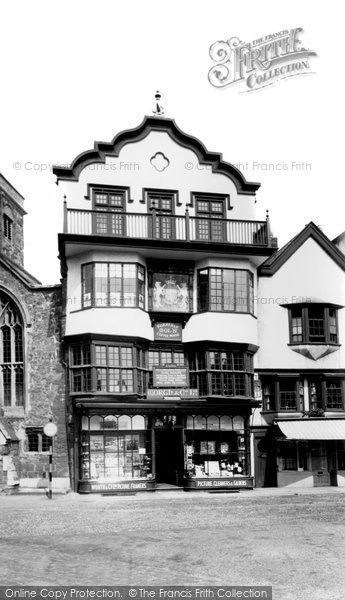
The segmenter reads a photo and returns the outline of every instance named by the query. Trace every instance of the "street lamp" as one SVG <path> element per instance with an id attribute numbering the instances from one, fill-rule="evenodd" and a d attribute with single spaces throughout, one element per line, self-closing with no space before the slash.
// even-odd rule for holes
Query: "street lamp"
<path id="1" fill-rule="evenodd" d="M 53 444 L 53 437 L 56 435 L 57 431 L 57 427 L 51 420 L 44 426 L 43 431 L 46 436 L 50 438 L 49 457 L 49 472 L 48 493 L 48 499 L 52 499 L 52 466 Z"/>

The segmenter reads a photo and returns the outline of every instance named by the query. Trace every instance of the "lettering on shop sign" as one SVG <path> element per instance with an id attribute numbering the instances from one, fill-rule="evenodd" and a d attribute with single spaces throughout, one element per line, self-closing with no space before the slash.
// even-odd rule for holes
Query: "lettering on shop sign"
<path id="1" fill-rule="evenodd" d="M 196 480 L 196 487 L 248 487 L 252 487 L 252 483 L 248 480 L 242 479 L 244 480 L 236 479 L 229 480 L 223 479 L 215 480 Z"/>
<path id="2" fill-rule="evenodd" d="M 153 367 L 153 386 L 162 388 L 179 387 L 183 388 L 188 386 L 188 371 L 187 367 Z"/>
<path id="3" fill-rule="evenodd" d="M 129 483 L 125 483 L 93 484 L 91 486 L 92 491 L 115 490 L 122 490 L 143 489 L 147 489 L 147 482 L 131 482 Z"/>
<path id="4" fill-rule="evenodd" d="M 182 341 L 182 325 L 179 323 L 158 322 L 154 324 L 154 340 L 173 340 Z"/>
<path id="5" fill-rule="evenodd" d="M 198 398 L 199 394 L 198 389 L 193 389 L 189 388 L 181 389 L 171 388 L 173 389 L 147 389 L 147 399 L 163 399 L 161 398 L 170 399 L 176 399 L 180 400 L 182 398 L 186 399 L 193 398 Z"/>

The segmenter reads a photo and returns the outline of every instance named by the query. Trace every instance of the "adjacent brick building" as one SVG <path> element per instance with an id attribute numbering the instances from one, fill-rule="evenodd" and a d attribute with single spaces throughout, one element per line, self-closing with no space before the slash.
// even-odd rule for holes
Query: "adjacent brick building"
<path id="1" fill-rule="evenodd" d="M 69 487 L 65 414 L 65 373 L 60 360 L 61 316 L 61 285 L 44 286 L 23 268 L 24 243 L 23 236 L 24 199 L 12 185 L 0 174 L 0 212 L 1 224 L 0 247 L 0 488 L 21 486 L 43 487 L 47 485 L 48 454 L 50 442 L 43 432 L 43 426 L 51 419 L 58 426 L 58 432 L 54 440 L 54 472 L 56 485 Z"/>

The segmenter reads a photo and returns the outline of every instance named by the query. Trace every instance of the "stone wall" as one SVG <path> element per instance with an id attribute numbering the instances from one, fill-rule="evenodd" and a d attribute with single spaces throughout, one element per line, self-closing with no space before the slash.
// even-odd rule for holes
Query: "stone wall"
<path id="1" fill-rule="evenodd" d="M 0 265 L 0 288 L 3 293 L 7 293 L 16 301 L 24 316 L 25 328 L 25 362 L 26 378 L 25 407 L 2 408 L 4 417 L 13 427 L 20 441 L 18 456 L 14 458 L 19 478 L 32 481 L 33 485 L 43 485 L 47 482 L 48 460 L 48 452 L 38 453 L 28 452 L 27 440 L 25 427 L 43 427 L 51 418 L 58 428 L 58 433 L 54 439 L 53 470 L 54 475 L 67 481 L 69 476 L 66 437 L 65 400 L 65 374 L 60 355 L 61 323 L 61 286 L 41 287 L 30 287 L 8 269 Z"/>
<path id="2" fill-rule="evenodd" d="M 23 212 L 11 198 L 5 193 L 0 191 L 0 200 L 1 198 L 0 207 L 1 228 L 0 243 L 0 252 L 1 252 L 19 265 L 23 265 L 24 257 L 24 242 L 23 219 Z M 12 230 L 12 239 L 10 240 L 4 235 L 3 226 L 3 216 L 6 215 L 13 221 Z"/>

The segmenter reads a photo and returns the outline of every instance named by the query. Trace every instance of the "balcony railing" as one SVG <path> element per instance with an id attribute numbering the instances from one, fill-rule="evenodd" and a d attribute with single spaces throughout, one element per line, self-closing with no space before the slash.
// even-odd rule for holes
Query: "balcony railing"
<path id="1" fill-rule="evenodd" d="M 161 214 L 154 210 L 150 213 L 125 213 L 106 210 L 93 210 L 65 209 L 64 222 L 64 233 L 83 235 L 109 236 L 119 238 L 133 238 L 140 239 L 210 243 L 222 243 L 268 247 L 272 245 L 269 233 L 269 221 L 248 221 L 223 219 L 203 217 L 191 217 L 187 210 L 185 215 L 171 215 Z"/>

